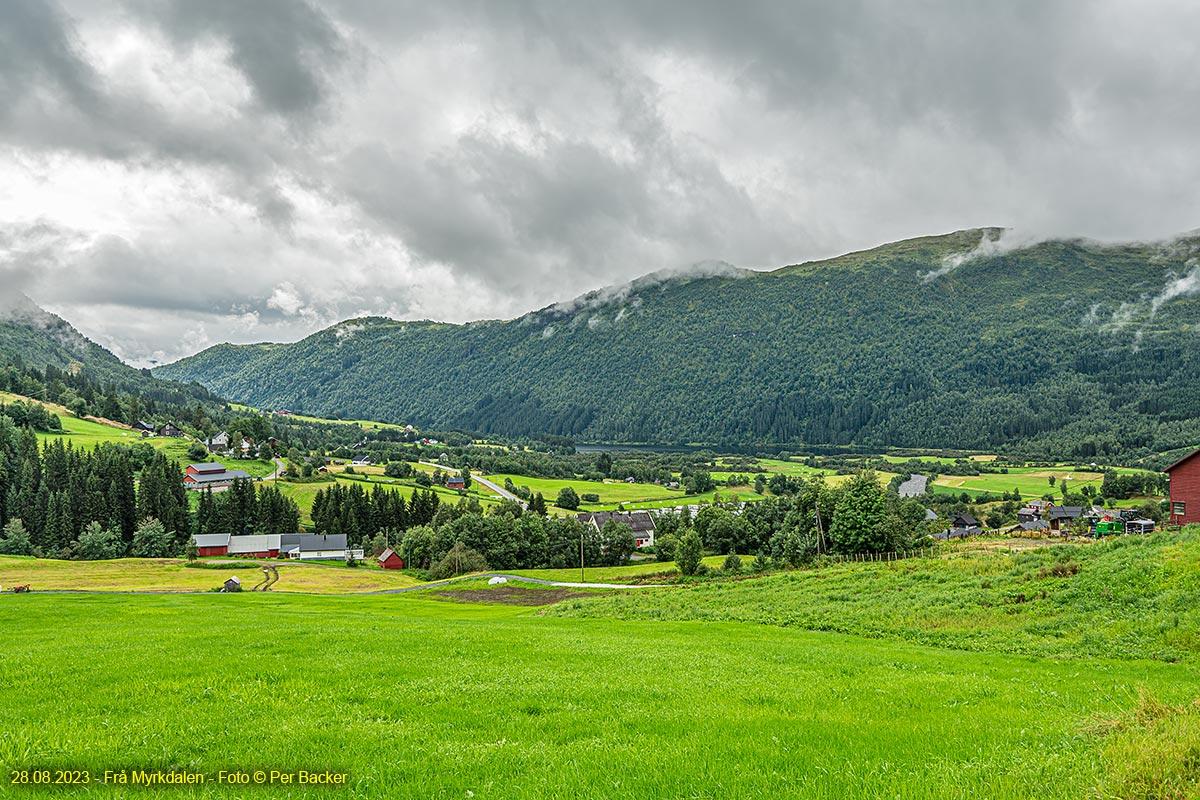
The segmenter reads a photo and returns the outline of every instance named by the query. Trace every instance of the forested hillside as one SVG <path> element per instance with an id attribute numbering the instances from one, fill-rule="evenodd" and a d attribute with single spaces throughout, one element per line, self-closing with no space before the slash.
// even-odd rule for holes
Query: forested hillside
<path id="1" fill-rule="evenodd" d="M 140 408 L 156 405 L 177 412 L 199 406 L 210 411 L 225 403 L 203 388 L 154 378 L 147 372 L 128 366 L 110 352 L 85 337 L 63 319 L 42 309 L 24 295 L 0 296 L 0 388 L 60 403 L 65 388 L 75 389 L 73 396 L 85 395 L 88 402 L 88 413 L 109 413 L 113 418 L 125 420 L 125 414 L 111 412 L 95 400 L 102 394 L 138 395 Z M 31 369 L 43 373 L 40 379 L 26 372 Z"/>
<path id="2" fill-rule="evenodd" d="M 705 277 L 646 277 L 626 287 L 601 291 L 512 320 L 455 325 L 370 318 L 348 321 L 291 345 L 219 346 L 156 371 L 156 375 L 200 383 L 232 400 L 309 412 L 510 434 L 553 433 L 588 441 L 713 444 L 720 447 L 805 444 L 1006 449 L 1071 459 L 1164 451 L 1200 443 L 1200 302 L 1190 296 L 1200 288 L 1200 276 L 1191 259 L 1200 239 L 1181 239 L 1167 244 L 1106 246 L 1080 241 L 1054 241 L 1007 251 L 996 228 L 918 239 L 766 273 L 732 270 Z"/>

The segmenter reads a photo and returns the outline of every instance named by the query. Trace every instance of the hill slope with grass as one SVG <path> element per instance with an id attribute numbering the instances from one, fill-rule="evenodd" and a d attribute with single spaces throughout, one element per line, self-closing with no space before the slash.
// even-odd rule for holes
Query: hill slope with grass
<path id="1" fill-rule="evenodd" d="M 700 275 L 651 276 L 513 319 L 456 325 L 371 318 L 348 321 L 289 345 L 219 346 L 155 371 L 160 376 L 200 383 L 227 397 L 260 406 L 508 434 L 558 433 L 585 441 L 711 444 L 720 447 L 796 444 L 1011 449 L 1059 458 L 1097 458 L 1168 451 L 1200 442 L 1200 300 L 1200 276 L 1191 260 L 1200 240 L 1115 246 L 1058 240 L 1007 250 L 998 230 L 986 229 L 913 240 L 766 273 L 727 269 Z"/>
<path id="2" fill-rule="evenodd" d="M 1094 543 L 1055 546 L 1009 554 L 977 554 L 950 558 L 916 558 L 892 563 L 844 564 L 743 580 L 704 583 L 682 589 L 573 601 L 546 612 L 562 616 L 619 619 L 736 621 L 895 640 L 955 649 L 1067 658 L 1132 658 L 1195 662 L 1200 655 L 1200 612 L 1193 600 L 1200 587 L 1200 526 L 1192 526 L 1181 532 L 1125 537 Z"/>

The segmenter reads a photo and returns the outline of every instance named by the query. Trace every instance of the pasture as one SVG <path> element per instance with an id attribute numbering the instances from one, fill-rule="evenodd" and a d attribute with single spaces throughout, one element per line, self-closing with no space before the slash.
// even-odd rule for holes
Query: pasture
<path id="1" fill-rule="evenodd" d="M 201 560 L 198 566 L 188 567 L 183 559 L 128 559 L 82 562 L 0 555 L 0 586 L 31 584 L 36 591 L 95 592 L 205 592 L 218 587 L 231 575 L 238 575 L 247 590 L 261 580 L 261 565 L 267 562 L 276 567 L 281 577 L 271 590 L 284 593 L 347 594 L 403 588 L 418 583 L 415 579 L 399 571 L 379 569 L 372 564 L 351 568 L 337 563 L 321 564 L 274 560 L 259 562 L 233 556 L 226 558 Z"/>
<path id="2" fill-rule="evenodd" d="M 8 786 L 10 769 L 71 768 L 90 772 L 89 798 L 132 797 L 128 787 L 99 783 L 105 770 L 319 770 L 346 773 L 347 788 L 205 786 L 138 790 L 138 797 L 352 796 L 358 798 L 521 798 L 790 797 L 817 798 L 1079 798 L 1121 788 L 1133 736 L 1160 738 L 1137 715 L 1140 689 L 1176 705 L 1195 696 L 1195 666 L 1141 661 L 1065 660 L 960 651 L 744 623 L 558 618 L 524 607 L 454 602 L 435 596 L 324 597 L 258 593 L 235 595 L 117 596 L 0 595 L 0 621 L 7 645 L 0 653 L 0 778 L 9 797 L 40 792 Z"/>

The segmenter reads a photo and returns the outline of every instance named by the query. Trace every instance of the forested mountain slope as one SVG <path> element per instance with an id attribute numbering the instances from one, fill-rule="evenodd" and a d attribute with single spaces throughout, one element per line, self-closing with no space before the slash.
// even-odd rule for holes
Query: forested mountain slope
<path id="1" fill-rule="evenodd" d="M 224 402 L 199 386 L 189 386 L 153 377 L 147 372 L 128 366 L 109 351 L 88 339 L 63 319 L 42 309 L 23 294 L 0 295 L 0 368 L 8 365 L 57 370 L 69 375 L 81 372 L 90 380 L 112 390 L 137 393 L 144 398 L 179 407 L 200 404 L 206 407 L 220 405 Z"/>
<path id="2" fill-rule="evenodd" d="M 514 434 L 555 433 L 596 441 L 739 445 L 792 443 L 1014 449 L 1069 458 L 1158 451 L 1200 443 L 1199 272 L 1191 259 L 1200 239 L 1182 238 L 1169 243 L 1109 246 L 1081 241 L 1052 241 L 1007 251 L 998 228 L 922 238 L 766 273 L 729 269 L 704 277 L 649 277 L 510 320 L 455 325 L 370 318 L 348 321 L 289 345 L 219 346 L 157 370 L 156 375 L 200 383 L 232 400 L 309 412 Z"/>

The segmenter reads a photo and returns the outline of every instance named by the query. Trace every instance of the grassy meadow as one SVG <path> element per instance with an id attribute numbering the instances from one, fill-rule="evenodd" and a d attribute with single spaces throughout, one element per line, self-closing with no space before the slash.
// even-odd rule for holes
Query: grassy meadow
<path id="1" fill-rule="evenodd" d="M 328 769 L 348 774 L 346 789 L 249 789 L 238 785 L 136 790 L 92 783 L 87 797 L 178 797 L 317 796 L 457 798 L 524 797 L 1081 798 L 1140 784 L 1146 770 L 1130 769 L 1129 752 L 1157 754 L 1193 731 L 1185 715 L 1168 712 L 1144 723 L 1139 709 L 1185 707 L 1200 677 L 1194 665 L 1138 661 L 1044 659 L 933 648 L 905 643 L 744 623 L 557 618 L 523 607 L 457 602 L 426 596 L 321 597 L 274 594 L 155 596 L 60 596 L 0 595 L 0 622 L 7 644 L 0 652 L 0 761 L 5 770 L 39 768 L 88 769 L 98 782 L 105 769 L 270 770 Z M 6 796 L 53 796 L 68 792 L 4 786 Z"/>
<path id="2" fill-rule="evenodd" d="M 226 578 L 237 574 L 247 590 L 262 580 L 261 565 L 270 563 L 279 571 L 279 581 L 272 586 L 273 592 L 320 594 L 349 594 L 390 590 L 417 585 L 417 580 L 399 571 L 380 569 L 369 563 L 352 569 L 338 563 L 320 564 L 273 560 L 260 562 L 236 557 L 200 560 L 200 566 L 188 567 L 182 559 L 128 559 L 82 562 L 0 555 L 0 587 L 31 584 L 35 591 L 102 592 L 204 592 L 220 587 Z"/>
<path id="3" fill-rule="evenodd" d="M 1009 553 L 861 564 L 636 591 L 571 594 L 554 606 L 529 605 L 538 593 L 467 580 L 455 587 L 397 595 L 322 596 L 315 594 L 0 595 L 0 768 L 0 796 L 64 794 L 68 791 L 11 787 L 9 769 L 88 769 L 98 782 L 104 770 L 331 770 L 347 774 L 347 789 L 222 786 L 136 790 L 137 797 L 240 797 L 286 791 L 289 796 L 415 797 L 1190 798 L 1200 793 L 1199 614 L 1193 601 L 1200 584 L 1200 529 L 1181 532 Z M 97 580 L 145 582 L 140 573 L 170 568 L 157 562 L 57 563 Z M 365 570 L 287 564 L 281 570 L 280 589 L 306 571 L 340 577 Z M 125 787 L 92 783 L 87 797 L 134 797 Z M 650 562 L 588 577 L 608 580 L 662 566 Z M 175 568 L 215 584 L 223 570 Z M 2 577 L 30 559 L 4 558 Z"/>

